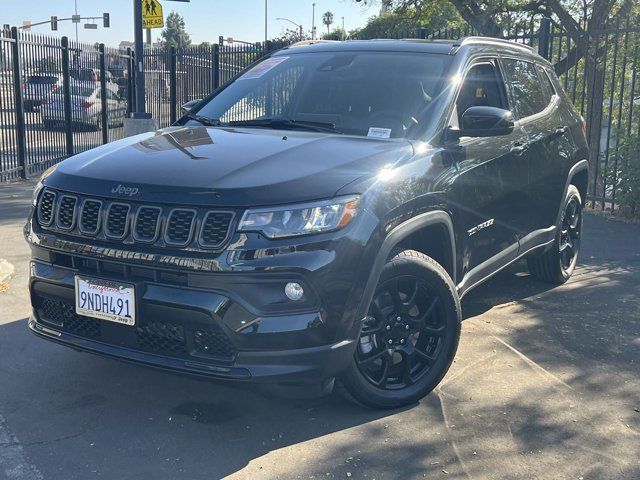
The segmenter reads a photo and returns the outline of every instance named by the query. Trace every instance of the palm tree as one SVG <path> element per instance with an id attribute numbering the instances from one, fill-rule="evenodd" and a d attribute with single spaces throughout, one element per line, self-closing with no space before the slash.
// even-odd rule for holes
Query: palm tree
<path id="1" fill-rule="evenodd" d="M 322 21 L 327 27 L 327 33 L 331 32 L 330 31 L 330 27 L 333 22 L 334 18 L 334 14 L 330 11 L 328 11 L 323 14 Z"/>

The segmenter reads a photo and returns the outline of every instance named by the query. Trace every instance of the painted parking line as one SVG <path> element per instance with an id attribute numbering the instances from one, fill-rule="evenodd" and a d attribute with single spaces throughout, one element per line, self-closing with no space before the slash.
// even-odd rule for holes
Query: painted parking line
<path id="1" fill-rule="evenodd" d="M 0 414 L 0 473 L 5 475 L 8 480 L 43 480 L 44 478 L 38 469 L 27 461 L 23 448 L 16 437 L 11 433 L 3 416 Z"/>

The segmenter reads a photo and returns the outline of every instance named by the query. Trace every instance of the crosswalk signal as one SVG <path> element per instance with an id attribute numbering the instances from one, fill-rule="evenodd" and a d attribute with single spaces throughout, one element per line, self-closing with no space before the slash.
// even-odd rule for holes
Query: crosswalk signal
<path id="1" fill-rule="evenodd" d="M 109 28 L 110 26 L 110 18 L 109 13 L 105 12 L 104 14 L 103 12 L 103 27 L 105 28 Z"/>
<path id="2" fill-rule="evenodd" d="M 57 31 L 58 29 L 58 22 L 57 24 L 58 19 L 57 16 L 51 16 L 51 30 L 53 31 Z"/>

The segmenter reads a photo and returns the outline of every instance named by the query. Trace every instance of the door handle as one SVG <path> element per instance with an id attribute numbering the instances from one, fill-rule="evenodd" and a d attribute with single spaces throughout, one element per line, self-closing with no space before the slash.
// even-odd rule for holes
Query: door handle
<path id="1" fill-rule="evenodd" d="M 570 128 L 566 125 L 561 125 L 563 126 L 557 126 L 555 130 L 555 134 L 559 136 L 561 136 L 567 133 L 569 129 Z"/>
<path id="2" fill-rule="evenodd" d="M 528 148 L 529 147 L 527 143 L 520 142 L 517 142 L 513 143 L 510 151 L 511 153 L 517 156 L 521 156 Z"/>

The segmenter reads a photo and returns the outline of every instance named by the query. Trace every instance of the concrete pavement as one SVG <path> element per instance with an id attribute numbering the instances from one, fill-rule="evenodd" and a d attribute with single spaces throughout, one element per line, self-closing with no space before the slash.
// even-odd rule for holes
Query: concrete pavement
<path id="1" fill-rule="evenodd" d="M 388 412 L 373 411 L 353 405 L 337 395 L 318 399 L 291 398 L 279 391 L 241 389 L 168 374 L 76 352 L 32 337 L 25 324 L 29 311 L 27 293 L 28 249 L 20 233 L 30 197 L 30 184 L 0 185 L 0 256 L 15 265 L 15 274 L 0 297 L 0 478 L 17 479 L 218 479 L 301 479 L 316 478 L 391 479 L 437 478 L 500 479 L 640 479 L 640 225 L 626 224 L 587 214 L 581 263 L 571 281 L 555 289 L 528 276 L 525 264 L 517 263 L 468 295 L 463 302 L 464 321 L 459 352 L 452 368 L 436 391 L 415 407 Z"/>

